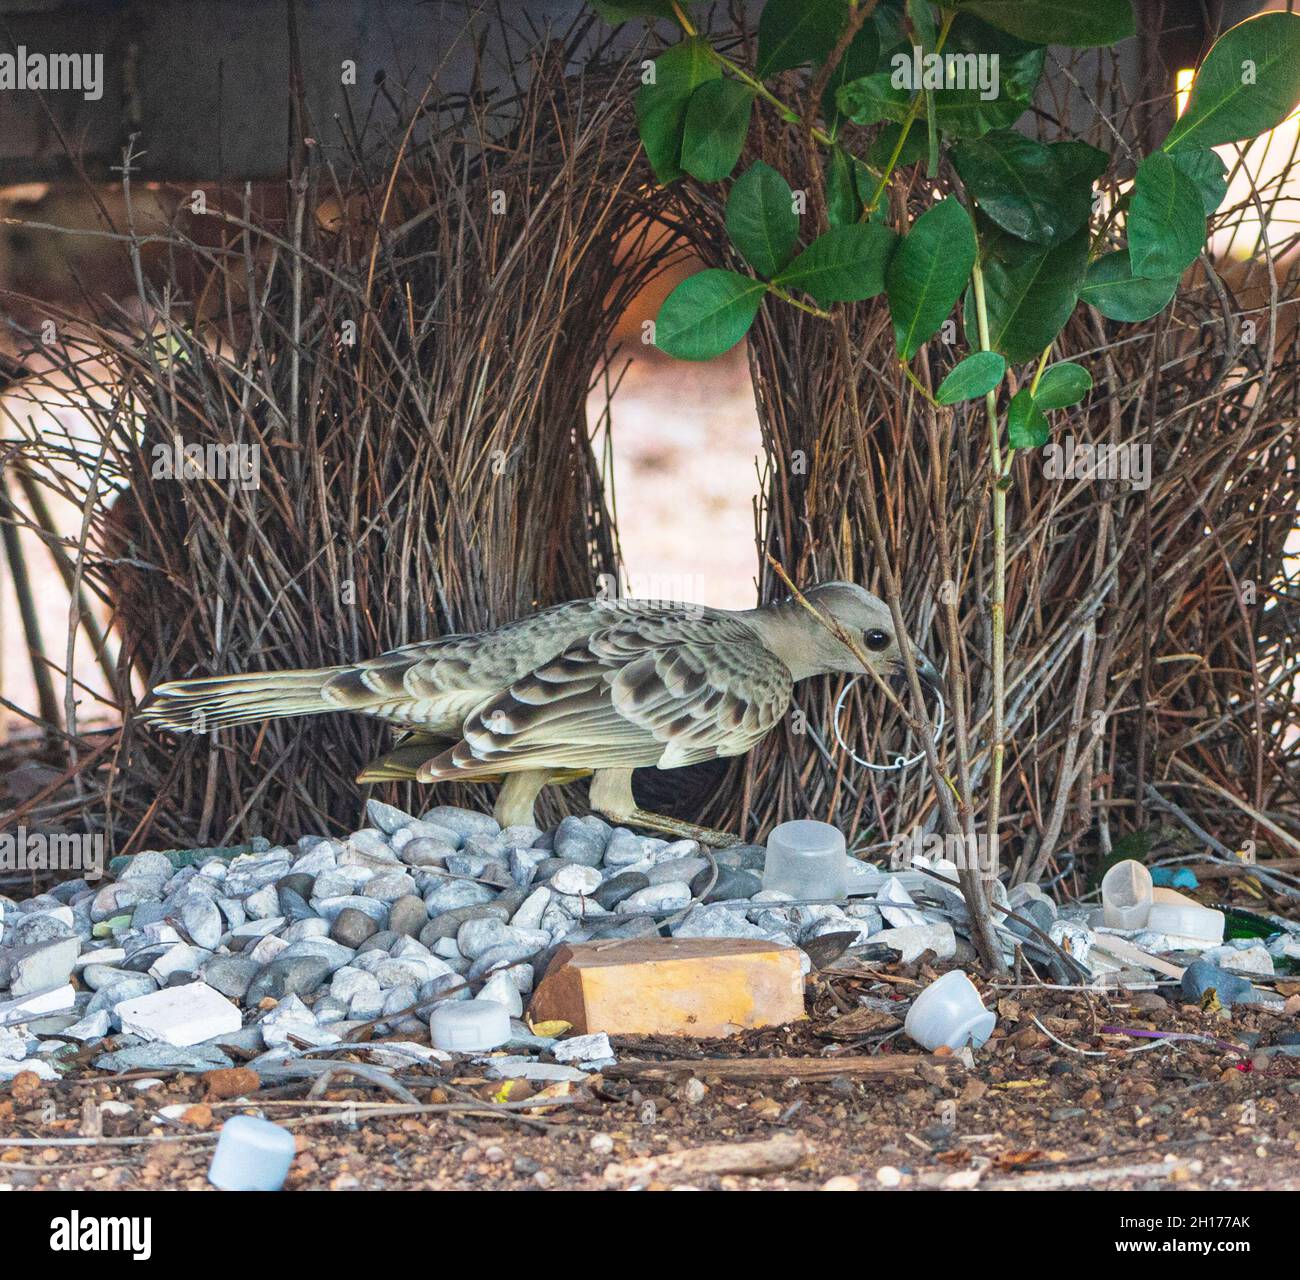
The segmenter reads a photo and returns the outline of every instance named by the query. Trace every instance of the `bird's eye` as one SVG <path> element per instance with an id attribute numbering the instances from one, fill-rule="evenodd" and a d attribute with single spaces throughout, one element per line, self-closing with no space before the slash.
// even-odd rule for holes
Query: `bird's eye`
<path id="1" fill-rule="evenodd" d="M 890 636 L 886 631 L 879 629 L 869 629 L 864 634 L 864 641 L 867 648 L 874 651 L 880 651 L 886 648 L 890 642 Z"/>

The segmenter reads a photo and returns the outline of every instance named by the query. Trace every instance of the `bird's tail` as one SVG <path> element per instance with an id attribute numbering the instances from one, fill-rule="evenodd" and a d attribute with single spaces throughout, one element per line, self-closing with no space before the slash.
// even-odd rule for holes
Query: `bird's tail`
<path id="1" fill-rule="evenodd" d="M 155 687 L 151 703 L 140 711 L 141 720 L 179 733 L 202 732 L 242 723 L 291 716 L 316 714 L 340 709 L 337 703 L 324 697 L 323 690 L 328 681 L 346 668 L 334 668 L 228 675 L 169 682 Z"/>

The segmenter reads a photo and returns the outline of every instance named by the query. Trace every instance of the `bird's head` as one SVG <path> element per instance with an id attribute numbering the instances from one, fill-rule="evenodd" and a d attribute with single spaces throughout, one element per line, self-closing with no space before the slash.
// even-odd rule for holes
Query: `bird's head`
<path id="1" fill-rule="evenodd" d="M 834 581 L 818 585 L 805 593 L 805 598 L 819 610 L 833 619 L 852 635 L 875 674 L 897 685 L 907 677 L 903 656 L 890 611 L 886 603 L 858 585 Z M 796 608 L 806 621 L 805 633 L 809 649 L 802 665 L 816 673 L 846 672 L 852 674 L 865 674 L 863 664 L 855 654 L 797 603 Z M 941 687 L 939 673 L 924 652 L 911 645 L 920 680 L 937 693 Z"/>

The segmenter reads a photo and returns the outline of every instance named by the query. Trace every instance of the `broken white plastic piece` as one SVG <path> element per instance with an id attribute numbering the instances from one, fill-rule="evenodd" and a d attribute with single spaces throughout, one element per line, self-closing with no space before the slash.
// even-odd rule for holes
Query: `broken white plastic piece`
<path id="1" fill-rule="evenodd" d="M 219 1036 L 240 1031 L 243 1018 L 239 1008 L 211 986 L 199 982 L 165 989 L 119 1003 L 112 1010 L 123 1032 L 138 1035 L 149 1041 L 161 1041 L 177 1047 L 188 1047 Z"/>
<path id="2" fill-rule="evenodd" d="M 1213 945 L 1221 945 L 1224 935 L 1225 917 L 1223 912 L 1199 906 L 1184 906 L 1180 904 L 1155 903 L 1151 906 L 1146 923 L 1146 928 L 1153 931 Z"/>
<path id="3" fill-rule="evenodd" d="M 220 1189 L 230 1191 L 281 1191 L 295 1153 L 295 1140 L 291 1133 L 277 1125 L 255 1117 L 239 1115 L 231 1118 L 223 1125 L 208 1173 L 209 1182 Z"/>
<path id="4" fill-rule="evenodd" d="M 434 1046 L 441 1049 L 465 1053 L 484 1052 L 501 1046 L 511 1038 L 510 1013 L 505 1006 L 493 1000 L 475 999 L 466 1001 L 451 1002 L 435 1008 L 430 1017 L 430 1033 Z"/>
<path id="5" fill-rule="evenodd" d="M 931 1052 L 944 1044 L 955 1052 L 968 1044 L 977 1049 L 986 1042 L 996 1023 L 996 1014 L 985 1008 L 976 988 L 964 972 L 955 969 L 930 984 L 914 1001 L 905 1019 L 904 1030 L 909 1037 Z"/>
<path id="6" fill-rule="evenodd" d="M 838 899 L 846 897 L 848 884 L 848 863 L 844 835 L 831 824 L 810 820 L 797 820 L 780 824 L 770 833 L 766 848 L 763 882 L 764 889 L 785 892 L 795 899 Z"/>
<path id="7" fill-rule="evenodd" d="M 1104 925 L 1110 928 L 1136 930 L 1148 927 L 1148 916 L 1153 902 L 1153 882 L 1149 869 L 1131 858 L 1116 863 L 1106 873 L 1101 884 Z"/>

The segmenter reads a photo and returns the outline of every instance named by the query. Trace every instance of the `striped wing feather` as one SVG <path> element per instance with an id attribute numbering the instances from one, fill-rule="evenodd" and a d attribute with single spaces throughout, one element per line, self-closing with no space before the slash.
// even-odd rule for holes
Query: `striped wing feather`
<path id="1" fill-rule="evenodd" d="M 543 765 L 574 768 L 673 767 L 746 752 L 776 724 L 789 705 L 792 683 L 790 672 L 740 619 L 708 610 L 691 617 L 678 611 L 638 610 L 538 666 L 468 718 L 462 741 L 431 763 L 424 775 L 431 778 L 494 768 L 509 770 Z"/>

